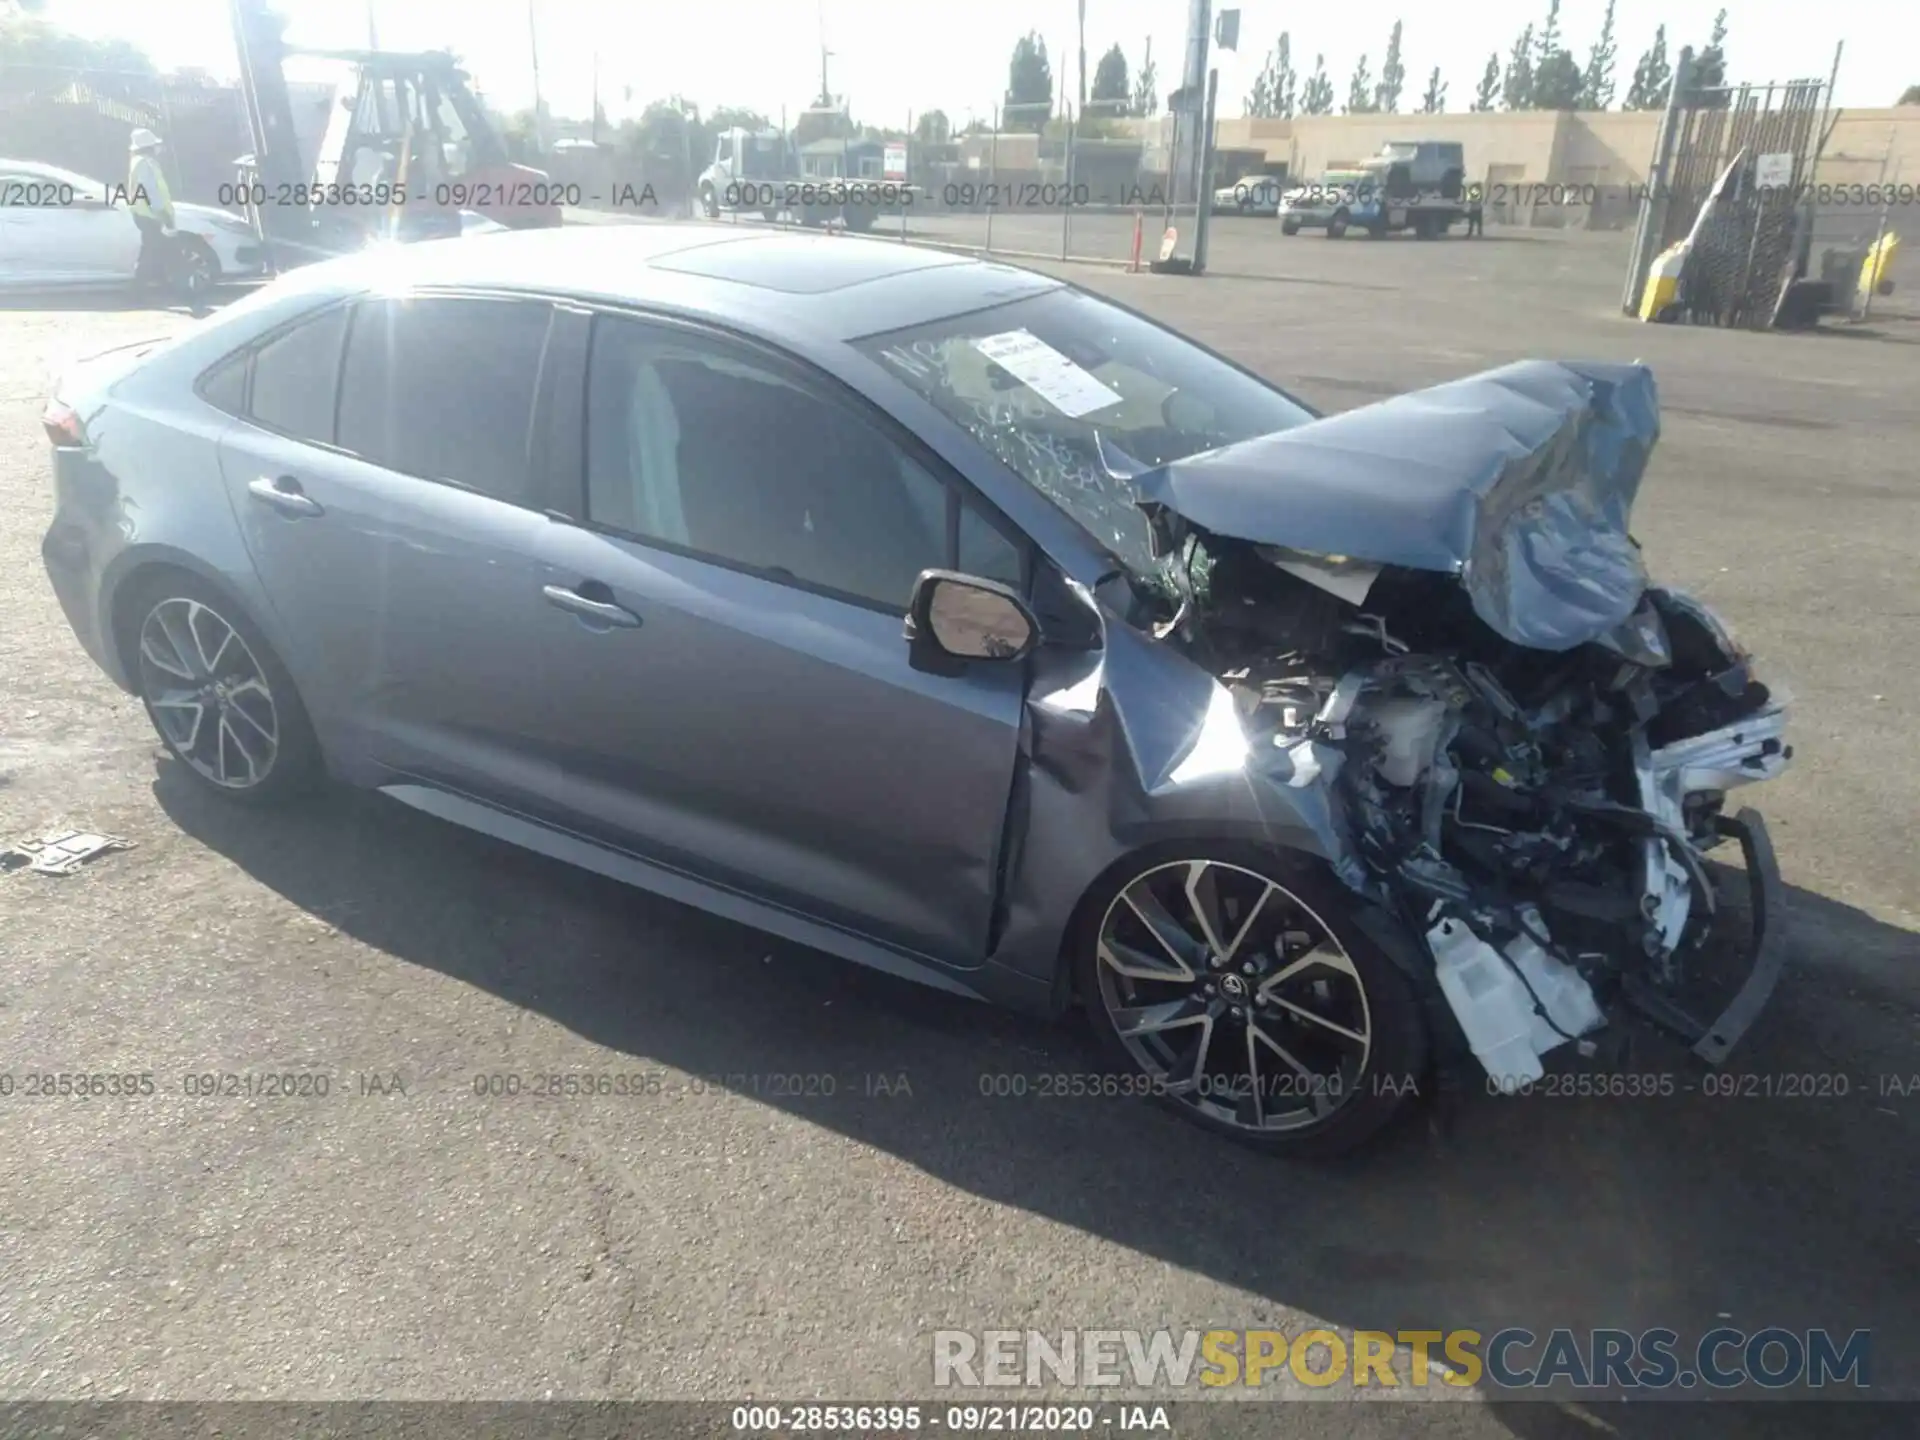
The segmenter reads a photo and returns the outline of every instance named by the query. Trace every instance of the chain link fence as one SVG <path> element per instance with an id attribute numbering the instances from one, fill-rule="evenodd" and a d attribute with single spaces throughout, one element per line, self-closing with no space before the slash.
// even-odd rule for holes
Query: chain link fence
<path id="1" fill-rule="evenodd" d="M 1920 230 L 1920 174 L 1906 173 L 1895 151 L 1895 137 L 1890 133 L 1882 150 L 1834 148 L 1823 152 L 1812 185 L 1809 275 L 1834 285 L 1836 295 L 1849 295 L 1848 309 L 1853 319 L 1920 318 L 1920 292 L 1896 289 L 1889 274 L 1879 285 L 1863 288 L 1859 283 L 1869 255 L 1895 238 L 1910 244 Z"/>
<path id="2" fill-rule="evenodd" d="M 721 183 L 711 189 L 700 181 L 697 210 L 740 223 L 809 226 L 1022 260 L 1076 260 L 1123 266 L 1152 260 L 1166 225 L 1176 219 L 1168 176 L 1170 149 L 1167 121 L 1129 116 L 1130 102 L 1089 102 L 1084 113 L 1050 104 L 993 103 L 967 112 L 958 122 L 943 111 L 903 114 L 897 122 L 843 108 L 816 107 L 793 124 L 771 127 L 768 149 L 781 160 L 762 159 L 762 174 L 739 177 L 726 172 L 731 142 L 723 135 L 706 161 Z"/>

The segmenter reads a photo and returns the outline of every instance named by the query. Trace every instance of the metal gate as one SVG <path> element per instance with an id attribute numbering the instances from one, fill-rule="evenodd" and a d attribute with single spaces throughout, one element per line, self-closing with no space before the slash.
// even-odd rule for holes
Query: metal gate
<path id="1" fill-rule="evenodd" d="M 1823 134 L 1827 82 L 1810 79 L 1700 91 L 1674 112 L 1675 137 L 1668 205 L 1656 248 L 1661 251 L 1691 236 L 1694 242 L 1683 273 L 1680 298 L 1684 318 L 1694 323 L 1761 330 L 1770 326 L 1785 283 L 1792 278 L 1801 257 L 1805 207 Z"/>

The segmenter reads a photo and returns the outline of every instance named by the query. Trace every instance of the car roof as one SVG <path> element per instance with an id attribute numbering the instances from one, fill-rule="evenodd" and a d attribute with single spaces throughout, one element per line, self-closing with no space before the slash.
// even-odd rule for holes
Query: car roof
<path id="1" fill-rule="evenodd" d="M 710 223 L 611 222 L 489 234 L 381 247 L 309 271 L 310 282 L 399 288 L 439 285 L 521 290 L 620 304 L 650 304 L 703 314 L 767 333 L 853 339 L 988 307 L 1061 287 L 1064 282 L 1016 267 L 889 240 Z"/>

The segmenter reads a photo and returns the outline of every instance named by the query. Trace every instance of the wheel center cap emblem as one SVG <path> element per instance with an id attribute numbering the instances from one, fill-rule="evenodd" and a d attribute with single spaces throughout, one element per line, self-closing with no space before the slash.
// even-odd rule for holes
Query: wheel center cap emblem
<path id="1" fill-rule="evenodd" d="M 1222 977 L 1220 984 L 1222 992 L 1229 997 L 1235 999 L 1244 998 L 1248 988 L 1240 976 L 1228 974 Z"/>

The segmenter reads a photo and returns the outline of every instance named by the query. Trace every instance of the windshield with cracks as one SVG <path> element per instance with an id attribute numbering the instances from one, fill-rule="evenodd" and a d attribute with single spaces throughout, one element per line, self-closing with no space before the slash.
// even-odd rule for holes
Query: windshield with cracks
<path id="1" fill-rule="evenodd" d="M 854 342 L 966 430 L 998 459 L 1068 513 L 1138 579 L 1160 577 L 1131 475 L 1212 449 L 1296 426 L 1315 418 L 1303 405 L 1237 367 L 1141 317 L 1076 289 L 1067 289 Z"/>

